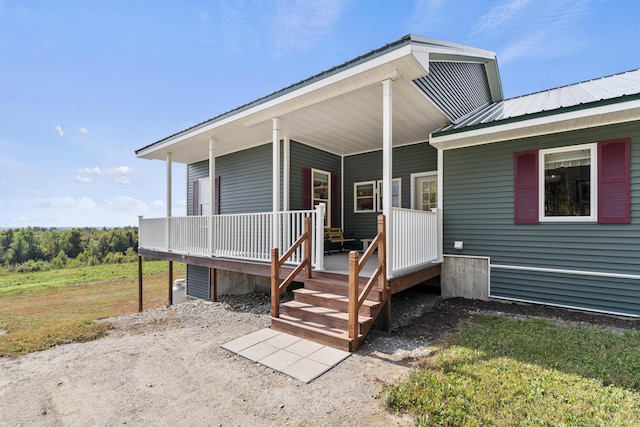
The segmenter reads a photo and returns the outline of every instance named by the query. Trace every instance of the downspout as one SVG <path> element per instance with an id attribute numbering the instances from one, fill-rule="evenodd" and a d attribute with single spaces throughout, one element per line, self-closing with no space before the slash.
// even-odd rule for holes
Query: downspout
<path id="1" fill-rule="evenodd" d="M 214 236 L 214 219 L 213 217 L 217 211 L 217 201 L 215 197 L 216 189 L 215 184 L 216 180 L 215 157 L 215 140 L 211 137 L 209 141 L 209 198 L 210 202 L 208 244 L 210 255 L 214 257 L 215 251 L 213 246 Z"/>

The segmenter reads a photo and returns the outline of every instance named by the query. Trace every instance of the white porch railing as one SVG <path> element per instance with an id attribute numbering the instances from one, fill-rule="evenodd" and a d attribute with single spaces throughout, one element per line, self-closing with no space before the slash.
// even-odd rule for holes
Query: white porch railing
<path id="1" fill-rule="evenodd" d="M 324 270 L 323 256 L 324 222 L 324 204 L 313 210 L 224 215 L 159 218 L 139 218 L 139 248 L 202 256 L 211 256 L 256 261 L 270 262 L 270 254 L 273 244 L 273 220 L 277 221 L 279 233 L 278 245 L 280 250 L 288 249 L 304 231 L 304 217 L 311 217 L 314 230 L 314 241 L 321 241 L 312 249 L 314 269 Z M 291 256 L 289 263 L 299 264 L 304 257 L 302 247 Z"/>
<path id="2" fill-rule="evenodd" d="M 441 258 L 441 247 L 439 233 L 440 214 L 436 211 L 432 212 L 393 208 L 392 221 L 392 251 L 390 255 L 392 259 L 392 274 L 398 271 L 431 262 L 438 262 Z"/>

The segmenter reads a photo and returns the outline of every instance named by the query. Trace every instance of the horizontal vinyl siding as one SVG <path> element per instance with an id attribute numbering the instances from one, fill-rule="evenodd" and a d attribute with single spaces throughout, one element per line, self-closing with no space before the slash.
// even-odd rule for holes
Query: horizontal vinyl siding
<path id="1" fill-rule="evenodd" d="M 486 256 L 491 257 L 491 264 L 523 266 L 556 269 L 640 275 L 640 124 L 635 123 L 492 144 L 444 151 L 444 252 L 448 254 Z M 568 146 L 622 137 L 631 137 L 631 224 L 564 223 L 514 224 L 513 211 L 514 172 L 513 165 L 515 152 Z M 628 308 L 640 303 L 640 280 L 626 280 L 586 276 L 491 269 L 491 293 L 495 296 L 614 312 L 635 314 Z M 453 251 L 453 241 L 464 241 L 464 251 Z M 608 288 L 602 283 L 609 283 L 615 289 L 608 289 L 606 299 L 601 291 Z"/>
<path id="2" fill-rule="evenodd" d="M 358 238 L 371 238 L 375 236 L 377 228 L 377 217 L 380 213 L 354 213 L 354 183 L 357 182 L 378 180 L 382 179 L 382 150 L 350 156 L 344 157 L 344 169 L 345 179 L 344 186 L 345 224 L 344 228 L 345 234 L 352 235 Z M 393 148 L 393 178 L 401 178 L 401 204 L 403 208 L 411 208 L 411 182 L 410 175 L 414 173 L 435 171 L 437 167 L 437 150 L 426 143 Z"/>
<path id="3" fill-rule="evenodd" d="M 208 300 L 211 298 L 210 291 L 209 268 L 191 265 L 186 265 L 186 292 L 189 297 Z"/>
<path id="4" fill-rule="evenodd" d="M 322 170 L 331 173 L 335 174 L 340 183 L 341 177 L 341 157 L 294 141 L 290 141 L 290 210 L 298 210 L 302 209 L 302 168 L 310 168 Z M 341 200 L 341 195 L 338 195 L 338 200 Z M 340 189 L 340 184 L 337 188 Z"/>
<path id="5" fill-rule="evenodd" d="M 266 144 L 223 156 L 216 157 L 215 174 L 220 177 L 220 214 L 263 212 L 272 211 L 272 144 Z M 208 160 L 192 164 L 187 166 L 187 215 L 193 215 L 193 181 L 202 178 L 208 177 L 209 171 Z"/>

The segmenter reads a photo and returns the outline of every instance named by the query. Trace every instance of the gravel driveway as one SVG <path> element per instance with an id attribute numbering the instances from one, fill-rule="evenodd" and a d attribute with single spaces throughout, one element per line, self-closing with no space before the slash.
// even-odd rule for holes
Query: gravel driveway
<path id="1" fill-rule="evenodd" d="M 443 301 L 429 288 L 398 293 L 393 300 L 393 321 L 395 326 L 388 335 L 375 327 L 359 351 L 319 378 L 306 384 L 226 351 L 219 346 L 238 337 L 268 326 L 269 299 L 263 295 L 224 297 L 217 303 L 194 301 L 111 319 L 114 328 L 107 337 L 87 343 L 65 345 L 14 359 L 0 359 L 0 426 L 113 426 L 117 425 L 228 426 L 377 426 L 414 425 L 413 418 L 389 413 L 377 397 L 383 385 L 394 382 L 408 374 L 419 358 L 428 354 L 428 344 L 444 333 L 455 328 L 462 318 L 481 312 L 498 312 L 512 315 L 541 316 L 564 322 L 581 322 L 616 328 L 640 329 L 640 322 L 634 320 L 541 307 L 455 299 Z"/>

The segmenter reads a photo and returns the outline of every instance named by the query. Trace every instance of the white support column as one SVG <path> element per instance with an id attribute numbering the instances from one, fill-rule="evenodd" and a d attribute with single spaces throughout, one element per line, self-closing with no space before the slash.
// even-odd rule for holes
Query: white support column
<path id="1" fill-rule="evenodd" d="M 273 202 L 272 204 L 273 208 L 272 241 L 272 248 L 279 248 L 279 235 L 280 237 L 279 229 L 280 229 L 276 214 L 279 210 L 280 200 L 280 124 L 280 118 L 272 118 L 273 126 L 273 140 L 272 144 L 273 150 L 273 179 L 272 177 L 273 185 L 272 192 L 273 198 Z"/>
<path id="2" fill-rule="evenodd" d="M 393 239 L 392 232 L 393 228 L 392 209 L 392 181 L 393 177 L 392 164 L 392 146 L 393 138 L 392 133 L 393 119 L 392 80 L 384 80 L 383 83 L 383 149 L 383 184 L 382 188 L 383 196 L 383 213 L 386 218 L 386 233 L 387 275 L 389 279 L 393 270 L 392 260 L 393 258 Z"/>
<path id="3" fill-rule="evenodd" d="M 216 206 L 217 205 L 215 179 L 216 175 L 215 162 L 215 140 L 212 138 L 209 139 L 209 185 L 210 213 L 209 222 L 208 245 L 210 255 L 213 256 L 215 253 L 213 245 L 214 237 L 214 227 L 213 215 L 215 215 L 217 211 Z"/>
<path id="4" fill-rule="evenodd" d="M 171 226 L 172 206 L 172 153 L 168 152 L 166 161 L 167 165 L 166 178 L 167 189 L 166 212 L 167 219 L 166 226 L 166 234 L 167 250 L 170 251 L 171 249 L 171 243 L 170 238 L 171 234 L 170 230 Z"/>
<path id="5" fill-rule="evenodd" d="M 289 137 L 285 137 L 283 141 L 284 146 L 283 147 L 283 195 L 282 193 L 283 202 L 282 211 L 289 211 L 290 209 L 290 148 L 290 141 Z"/>
<path id="6" fill-rule="evenodd" d="M 443 165 L 444 149 L 438 149 L 437 154 L 437 205 L 438 209 L 437 213 L 438 223 L 438 261 L 443 262 L 443 191 L 444 187 L 443 178 Z"/>

